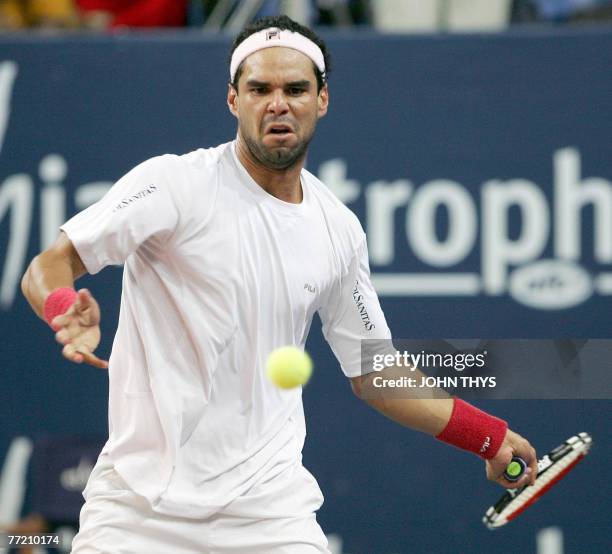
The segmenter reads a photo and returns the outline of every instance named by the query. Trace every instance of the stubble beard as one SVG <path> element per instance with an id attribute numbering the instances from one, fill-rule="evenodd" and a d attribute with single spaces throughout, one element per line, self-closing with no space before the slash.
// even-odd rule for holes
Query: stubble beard
<path id="1" fill-rule="evenodd" d="M 264 166 L 271 169 L 287 169 L 292 167 L 298 163 L 304 158 L 314 131 L 307 137 L 291 148 L 283 147 L 271 150 L 266 147 L 262 142 L 256 140 L 241 128 L 241 134 L 248 149 L 254 159 Z"/>

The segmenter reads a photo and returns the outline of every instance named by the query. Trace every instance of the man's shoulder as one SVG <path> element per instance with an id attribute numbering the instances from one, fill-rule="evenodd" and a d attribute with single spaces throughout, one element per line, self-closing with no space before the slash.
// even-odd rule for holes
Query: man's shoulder
<path id="1" fill-rule="evenodd" d="M 231 142 L 210 148 L 202 148 L 183 154 L 163 154 L 149 158 L 136 166 L 131 172 L 134 176 L 147 178 L 152 177 L 172 185 L 172 189 L 183 188 L 178 185 L 182 184 L 190 188 L 215 181 L 209 178 L 218 168 L 219 162 L 228 151 Z"/>
<path id="2" fill-rule="evenodd" d="M 194 169 L 204 170 L 216 167 L 220 160 L 230 153 L 231 144 L 233 143 L 229 142 L 213 147 L 203 148 L 199 148 L 193 151 L 178 156 L 181 162 Z"/>
<path id="3" fill-rule="evenodd" d="M 201 148 L 182 154 L 174 154 L 168 153 L 154 156 L 145 160 L 137 166 L 144 169 L 180 171 L 182 169 L 186 171 L 212 169 L 228 153 L 232 142 L 219 145 L 215 147 Z"/>
<path id="4" fill-rule="evenodd" d="M 360 222 L 355 213 L 351 210 L 320 180 L 315 175 L 304 169 L 302 173 L 321 208 L 333 218 L 335 226 L 339 225 L 346 228 L 352 234 L 360 236 L 364 233 Z"/>

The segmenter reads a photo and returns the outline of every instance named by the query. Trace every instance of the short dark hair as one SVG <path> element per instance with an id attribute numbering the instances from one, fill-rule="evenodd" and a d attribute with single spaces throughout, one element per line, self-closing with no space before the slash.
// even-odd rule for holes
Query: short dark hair
<path id="1" fill-rule="evenodd" d="M 265 29 L 273 27 L 282 30 L 287 30 L 301 34 L 316 44 L 322 51 L 326 70 L 324 76 L 313 61 L 313 66 L 317 80 L 317 91 L 320 92 L 327 80 L 327 76 L 330 70 L 330 55 L 325 42 L 310 29 L 298 23 L 285 15 L 261 18 L 246 26 L 236 38 L 233 43 L 229 58 L 229 64 L 236 48 L 246 39 L 253 34 Z M 242 72 L 242 62 L 237 69 L 233 81 L 229 83 L 238 91 L 238 82 Z"/>

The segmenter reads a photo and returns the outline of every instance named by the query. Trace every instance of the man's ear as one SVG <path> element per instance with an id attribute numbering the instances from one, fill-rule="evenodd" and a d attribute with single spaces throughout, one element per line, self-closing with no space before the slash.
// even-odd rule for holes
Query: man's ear
<path id="1" fill-rule="evenodd" d="M 318 95 L 318 118 L 321 118 L 325 116 L 327 112 L 329 103 L 329 92 L 327 82 L 322 88 Z"/>
<path id="2" fill-rule="evenodd" d="M 234 116 L 238 118 L 238 95 L 237 91 L 232 84 L 228 84 L 227 103 L 228 107 L 230 111 Z"/>

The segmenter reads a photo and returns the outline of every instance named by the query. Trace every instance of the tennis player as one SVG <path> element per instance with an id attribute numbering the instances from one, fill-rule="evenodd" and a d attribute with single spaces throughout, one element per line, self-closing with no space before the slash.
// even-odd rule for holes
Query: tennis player
<path id="1" fill-rule="evenodd" d="M 227 105 L 239 123 L 235 141 L 183 155 L 166 155 L 146 160 L 118 181 L 102 200 L 66 222 L 56 243 L 33 260 L 22 281 L 23 292 L 38 315 L 50 324 L 67 360 L 109 369 L 109 438 L 86 487 L 79 532 L 73 543 L 73 553 L 126 553 L 305 554 L 329 552 L 315 513 L 324 500 L 315 479 L 301 464 L 305 425 L 300 388 L 288 391 L 275 388 L 264 376 L 264 363 L 271 350 L 284 345 L 304 346 L 314 313 L 319 312 L 325 336 L 356 393 L 361 396 L 369 375 L 361 376 L 360 340 L 392 337 L 369 278 L 366 238 L 357 218 L 316 178 L 302 167 L 317 123 L 327 113 L 329 56 L 325 43 L 310 30 L 283 16 L 261 20 L 241 32 L 232 48 Z M 504 483 L 500 476 L 514 453 L 529 461 L 532 473 L 513 487 L 535 478 L 535 452 L 527 441 L 508 429 L 505 422 L 456 399 L 426 400 L 376 398 L 367 401 L 391 419 L 486 458 L 488 478 Z M 89 291 L 73 289 L 76 278 L 124 263 L 122 299 L 118 327 L 108 364 L 94 354 L 100 339 L 100 307 Z"/>

